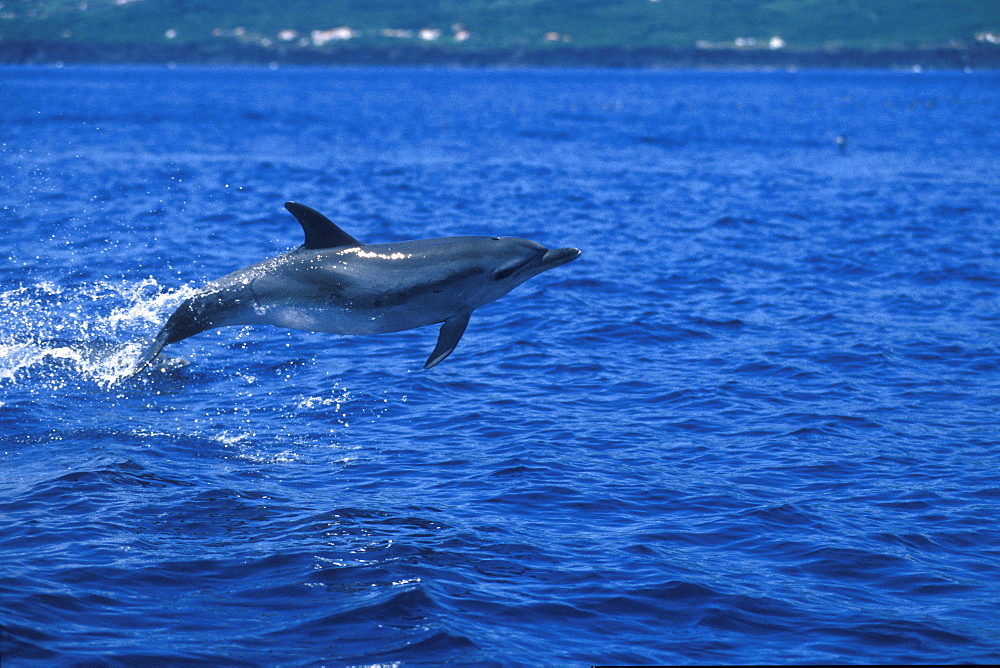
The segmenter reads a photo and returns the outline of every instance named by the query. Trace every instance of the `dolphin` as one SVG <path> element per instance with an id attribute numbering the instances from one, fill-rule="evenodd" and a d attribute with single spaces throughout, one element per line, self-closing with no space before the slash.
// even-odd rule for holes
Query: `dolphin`
<path id="1" fill-rule="evenodd" d="M 367 245 L 349 235 L 322 214 L 302 204 L 287 202 L 284 207 L 300 222 L 306 239 L 300 247 L 233 272 L 210 283 L 180 304 L 142 353 L 129 374 L 134 375 L 146 368 L 165 346 L 217 327 L 261 324 L 342 335 L 389 333 L 443 322 L 435 347 L 424 365 L 425 370 L 435 366 L 451 354 L 460 340 L 475 309 L 501 297 L 534 276 L 576 259 L 582 252 L 576 248 L 548 249 L 533 241 L 517 238 L 463 236 Z"/>

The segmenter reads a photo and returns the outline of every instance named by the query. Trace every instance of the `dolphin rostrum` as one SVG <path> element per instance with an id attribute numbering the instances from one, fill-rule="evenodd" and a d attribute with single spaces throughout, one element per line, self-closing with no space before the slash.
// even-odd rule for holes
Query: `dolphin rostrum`
<path id="1" fill-rule="evenodd" d="M 577 248 L 549 249 L 533 241 L 516 238 L 484 237 L 451 237 L 383 244 L 363 244 L 316 211 L 298 203 L 288 202 L 284 205 L 298 220 L 306 234 L 302 246 L 237 271 L 210 283 L 180 305 L 141 355 L 130 374 L 138 373 L 150 364 L 163 347 L 210 329 L 234 325 L 268 324 L 293 329 L 348 335 L 394 332 L 442 322 L 436 346 L 423 367 L 429 369 L 442 361 L 454 350 L 466 328 L 473 310 L 497 299 L 539 273 L 570 262 L 582 253 Z"/>

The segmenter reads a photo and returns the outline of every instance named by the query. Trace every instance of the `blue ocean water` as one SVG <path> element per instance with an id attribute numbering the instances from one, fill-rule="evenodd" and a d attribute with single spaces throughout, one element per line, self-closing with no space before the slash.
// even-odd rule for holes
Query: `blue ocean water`
<path id="1" fill-rule="evenodd" d="M 5 665 L 195 663 L 238 665 L 946 662 L 997 662 L 1000 649 L 1000 74 L 989 73 L 588 71 L 553 70 L 6 68 L 0 70 L 0 652 Z M 263 327 L 217 329 L 167 348 L 189 365 L 123 380 L 130 361 L 176 305 L 202 283 L 302 243 L 300 227 L 281 207 L 287 199 L 307 203 L 368 243 L 466 234 L 518 236 L 584 250 L 580 260 L 537 277 L 477 312 L 455 354 L 430 372 L 420 370 L 436 339 L 436 327 L 370 337 L 341 337 Z"/>

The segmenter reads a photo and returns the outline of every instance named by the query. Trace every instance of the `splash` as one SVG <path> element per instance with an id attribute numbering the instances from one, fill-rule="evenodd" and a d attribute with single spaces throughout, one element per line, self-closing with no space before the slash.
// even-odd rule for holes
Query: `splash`
<path id="1" fill-rule="evenodd" d="M 3 328 L 0 332 L 0 384 L 15 384 L 25 380 L 42 378 L 51 382 L 82 380 L 108 387 L 127 377 L 147 338 L 153 334 L 169 312 L 183 300 L 195 292 L 195 288 L 165 289 L 153 277 L 134 283 L 103 282 L 67 288 L 47 281 L 0 292 L 0 313 L 4 313 Z M 159 367 L 165 370 L 181 365 L 180 361 L 167 359 Z"/>

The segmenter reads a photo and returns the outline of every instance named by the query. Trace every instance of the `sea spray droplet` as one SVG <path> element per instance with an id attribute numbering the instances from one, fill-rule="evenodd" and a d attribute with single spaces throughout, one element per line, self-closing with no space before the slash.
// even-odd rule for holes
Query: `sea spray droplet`
<path id="1" fill-rule="evenodd" d="M 121 292 L 121 296 L 126 299 L 126 304 L 114 309 L 106 319 L 107 326 L 114 331 L 122 329 L 130 331 L 133 327 L 147 325 L 151 328 L 162 322 L 164 316 L 185 299 L 193 295 L 197 289 L 191 286 L 184 286 L 176 290 L 163 291 L 155 279 L 149 278 Z"/>
<path id="2" fill-rule="evenodd" d="M 174 290 L 164 290 L 153 278 L 134 283 L 105 281 L 79 286 L 67 287 L 45 281 L 0 293 L 0 309 L 5 315 L 4 329 L 0 334 L 0 382 L 15 382 L 27 376 L 58 382 L 75 377 L 107 387 L 127 376 L 142 348 L 145 340 L 167 312 L 194 292 L 194 288 L 184 287 Z"/>

